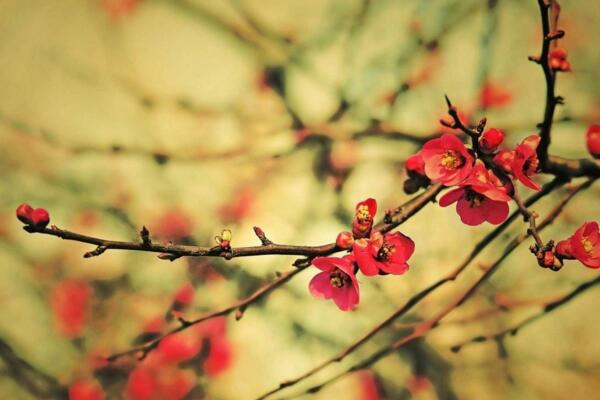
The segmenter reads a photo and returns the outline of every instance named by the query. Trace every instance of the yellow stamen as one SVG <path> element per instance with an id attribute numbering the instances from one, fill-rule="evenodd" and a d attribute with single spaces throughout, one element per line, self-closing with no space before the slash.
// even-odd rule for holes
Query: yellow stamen
<path id="1" fill-rule="evenodd" d="M 366 221 L 370 220 L 371 217 L 369 211 L 369 207 L 366 205 L 360 205 L 357 210 L 356 213 L 356 218 L 360 221 Z"/>
<path id="2" fill-rule="evenodd" d="M 464 159 L 461 155 L 456 152 L 452 150 L 447 150 L 443 155 L 441 161 L 441 165 L 446 168 L 452 170 L 458 168 L 464 164 Z"/>
<path id="3" fill-rule="evenodd" d="M 347 279 L 341 272 L 337 271 L 330 274 L 330 282 L 331 286 L 338 288 L 340 288 L 344 286 Z"/>
<path id="4" fill-rule="evenodd" d="M 593 249 L 593 245 L 589 239 L 587 238 L 589 237 L 583 237 L 581 240 L 581 242 L 586 253 L 591 253 L 592 249 Z"/>

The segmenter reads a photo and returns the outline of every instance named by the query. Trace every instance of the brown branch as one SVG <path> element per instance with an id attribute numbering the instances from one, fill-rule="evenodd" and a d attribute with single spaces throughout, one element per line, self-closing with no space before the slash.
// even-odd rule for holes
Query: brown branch
<path id="1" fill-rule="evenodd" d="M 342 250 L 333 243 L 316 246 L 308 246 L 275 244 L 264 237 L 267 241 L 261 239 L 262 246 L 232 247 L 224 250 L 221 246 L 207 247 L 152 243 L 149 239 L 149 231 L 142 229 L 141 234 L 141 241 L 118 241 L 89 236 L 59 228 L 54 225 L 50 227 L 37 227 L 33 225 L 26 225 L 22 228 L 30 233 L 39 233 L 57 237 L 67 240 L 96 245 L 96 249 L 84 254 L 86 258 L 99 255 L 108 250 L 125 250 L 160 253 L 159 258 L 163 259 L 172 260 L 185 256 L 200 257 L 198 256 L 232 258 L 265 255 L 292 255 L 308 257 L 325 256 Z M 442 189 L 442 185 L 433 185 L 398 208 L 388 221 L 377 224 L 374 229 L 385 233 L 395 228 L 420 210 L 431 201 Z"/>
<path id="2" fill-rule="evenodd" d="M 479 335 L 451 347 L 452 351 L 457 352 L 467 345 L 474 343 L 479 343 L 489 341 L 497 341 L 502 340 L 508 335 L 514 336 L 524 327 L 532 323 L 549 314 L 549 313 L 567 303 L 594 286 L 600 284 L 600 276 L 589 281 L 582 283 L 573 290 L 557 299 L 546 303 L 542 305 L 542 310 L 513 326 L 495 333 L 483 335 Z"/>
<path id="3" fill-rule="evenodd" d="M 488 267 L 485 271 L 466 292 L 462 293 L 459 297 L 440 312 L 433 317 L 416 325 L 408 335 L 381 349 L 362 361 L 341 372 L 326 380 L 320 384 L 307 389 L 304 393 L 316 393 L 324 387 L 349 374 L 369 367 L 381 359 L 400 348 L 406 344 L 416 339 L 421 338 L 437 327 L 446 316 L 466 302 L 477 291 L 479 287 L 491 277 L 496 271 L 509 254 L 528 238 L 530 234 L 526 233 L 514 238 L 506 248 L 501 256 L 492 264 Z M 595 181 L 591 179 L 580 185 L 565 197 L 547 216 L 538 227 L 540 231 L 553 222 L 556 217 L 561 213 L 565 205 L 578 193 L 587 188 Z M 264 395 L 258 399 L 264 399 L 267 395 Z M 514 212 L 511 217 L 515 216 Z"/>
<path id="4" fill-rule="evenodd" d="M 232 258 L 265 255 L 293 255 L 311 257 L 327 255 L 341 250 L 333 243 L 317 246 L 306 246 L 274 244 L 231 248 L 229 255 L 219 246 L 207 247 L 152 243 L 146 244 L 142 241 L 138 242 L 131 242 L 111 240 L 89 236 L 66 230 L 54 226 L 43 228 L 30 225 L 25 225 L 23 229 L 30 233 L 40 233 L 58 237 L 62 239 L 95 245 L 99 248 L 103 248 L 102 252 L 109 250 L 125 250 L 160 253 L 178 258 L 184 256 L 200 257 L 198 256 Z"/>
<path id="5" fill-rule="evenodd" d="M 387 318 L 373 328 L 358 340 L 354 342 L 334 356 L 301 375 L 293 379 L 282 382 L 278 387 L 262 395 L 257 399 L 264 399 L 284 389 L 292 386 L 314 375 L 328 366 L 340 362 L 367 342 L 379 332 L 390 325 L 396 320 L 405 314 L 430 294 L 446 283 L 455 280 L 472 261 L 518 217 L 520 211 L 514 211 L 504 223 L 500 225 L 487 235 L 479 242 L 475 246 L 471 252 L 461 264 L 453 271 L 433 284 L 413 295 L 406 303 Z M 565 182 L 559 179 L 556 179 L 546 185 L 538 192 L 531 196 L 525 203 L 528 206 L 533 204 L 543 197 L 548 194 Z"/>

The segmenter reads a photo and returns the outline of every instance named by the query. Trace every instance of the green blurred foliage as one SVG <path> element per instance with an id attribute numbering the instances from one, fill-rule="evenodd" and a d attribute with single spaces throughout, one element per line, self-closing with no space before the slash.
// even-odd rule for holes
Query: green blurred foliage
<path id="1" fill-rule="evenodd" d="M 290 267 L 293 257 L 268 256 L 244 259 L 165 262 L 150 254 L 113 251 L 88 260 L 80 257 L 90 246 L 24 233 L 13 212 L 21 201 L 49 209 L 53 224 L 99 237 L 133 240 L 144 223 L 154 235 L 165 229 L 161 219 L 169 211 L 185 216 L 193 243 L 205 245 L 226 226 L 233 230 L 233 246 L 257 244 L 251 226 L 259 225 L 277 243 L 316 244 L 331 242 L 340 230 L 347 229 L 355 202 L 374 196 L 383 210 L 404 202 L 402 161 L 419 147 L 393 131 L 425 137 L 440 130 L 444 92 L 475 121 L 486 114 L 489 125 L 506 130 L 510 144 L 533 132 L 542 115 L 545 91 L 542 71 L 526 57 L 539 51 L 540 27 L 536 2 L 518 0 L 360 1 L 356 0 L 260 1 L 140 0 L 131 11 L 111 16 L 105 2 L 92 0 L 0 1 L 0 294 L 3 313 L 0 319 L 0 399 L 36 399 L 27 383 L 11 372 L 12 353 L 36 371 L 34 381 L 65 385 L 86 374 L 90 351 L 124 351 L 149 319 L 166 312 L 178 287 L 192 279 L 197 291 L 190 316 L 228 305 Z M 388 398 L 534 399 L 595 398 L 600 390 L 597 293 L 594 289 L 504 342 L 508 356 L 502 358 L 495 343 L 475 344 L 454 355 L 449 347 L 482 332 L 495 332 L 529 316 L 542 301 L 567 291 L 598 273 L 573 262 L 557 274 L 540 269 L 523 245 L 480 292 L 427 338 L 380 362 L 373 368 Z M 301 373 L 347 346 L 401 305 L 411 295 L 454 268 L 490 226 L 465 227 L 452 210 L 431 205 L 401 227 L 417 244 L 408 275 L 361 279 L 361 305 L 356 312 L 342 313 L 331 303 L 313 299 L 306 288 L 313 271 L 308 270 L 247 311 L 241 322 L 230 317 L 229 334 L 234 346 L 233 364 L 219 377 L 198 377 L 209 399 L 252 398 Z M 551 152 L 568 157 L 585 157 L 584 132 L 600 115 L 599 53 L 594 51 L 600 32 L 600 9 L 594 1 L 562 1 L 561 21 L 573 72 L 559 76 L 558 91 L 567 101 L 558 111 Z M 67 339 L 56 329 L 50 298 L 53 288 L 64 279 L 83 279 L 94 288 L 83 338 Z M 401 323 L 433 316 L 477 276 L 476 264 L 494 261 L 511 236 L 526 229 L 518 222 L 458 280 L 435 293 Z M 575 199 L 543 237 L 563 239 L 584 221 L 599 218 L 598 184 Z M 492 80 L 512 94 L 505 107 L 482 110 L 478 102 L 481 85 Z M 360 399 L 360 380 L 353 375 L 313 396 L 320 399 Z M 383 333 L 332 370 L 346 367 L 404 332 L 399 325 Z M 525 306 L 472 321 L 468 317 L 497 306 L 497 296 L 530 301 Z M 565 194 L 559 191 L 534 208 L 542 215 Z M 378 135 L 359 135 L 375 119 L 381 121 L 386 131 Z M 433 385 L 409 392 L 415 375 L 426 375 Z M 225 279 L 207 279 L 206 269 Z"/>

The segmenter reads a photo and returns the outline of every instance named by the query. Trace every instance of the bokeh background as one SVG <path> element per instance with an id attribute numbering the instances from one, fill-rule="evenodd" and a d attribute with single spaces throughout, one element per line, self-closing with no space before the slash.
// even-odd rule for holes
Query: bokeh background
<path id="1" fill-rule="evenodd" d="M 445 92 L 472 122 L 486 114 L 489 126 L 504 129 L 511 145 L 533 132 L 542 115 L 545 92 L 542 70 L 526 59 L 540 48 L 540 16 L 535 0 L 405 0 L 223 0 L 1 0 L 0 15 L 0 399 L 65 398 L 65 388 L 81 379 L 101 383 L 109 398 L 132 398 L 130 370 L 137 366 L 133 359 L 108 369 L 97 357 L 130 348 L 141 333 L 169 327 L 175 295 L 185 300 L 184 315 L 190 317 L 231 304 L 291 267 L 292 257 L 270 256 L 226 261 L 218 259 L 158 260 L 154 254 L 113 251 L 87 260 L 81 256 L 92 247 L 24 232 L 13 211 L 22 202 L 49 209 L 52 222 L 63 228 L 106 238 L 133 240 L 142 225 L 148 226 L 155 241 L 208 245 L 224 226 L 233 230 L 233 246 L 258 244 L 251 227 L 258 224 L 275 243 L 327 244 L 349 226 L 356 201 L 375 196 L 382 210 L 405 202 L 403 160 L 419 148 L 419 139 L 440 132 Z M 353 374 L 311 397 L 317 399 L 593 399 L 600 393 L 599 290 L 593 289 L 502 343 L 474 344 L 454 354 L 450 347 L 480 333 L 496 332 L 538 311 L 540 305 L 598 274 L 574 262 L 557 274 L 539 268 L 524 245 L 512 254 L 479 293 L 425 338 L 382 360 L 369 372 Z M 312 298 L 306 287 L 315 270 L 308 269 L 260 303 L 251 306 L 238 323 L 231 315 L 200 331 L 207 349 L 183 366 L 152 370 L 150 380 L 175 375 L 173 387 L 192 387 L 187 399 L 251 399 L 335 354 L 403 304 L 408 297 L 453 269 L 492 226 L 464 227 L 455 212 L 432 204 L 400 228 L 418 244 L 407 275 L 362 279 L 361 305 L 355 312 L 341 313 L 332 303 Z M 560 26 L 568 32 L 561 45 L 567 48 L 573 71 L 559 77 L 558 90 L 567 103 L 558 109 L 551 152 L 568 157 L 585 157 L 584 136 L 587 126 L 600 120 L 600 53 L 598 47 L 600 8 L 595 1 L 563 0 Z M 284 394 L 290 394 L 322 380 L 405 333 L 401 325 L 434 315 L 476 278 L 480 267 L 496 259 L 509 239 L 526 228 L 515 222 L 506 235 L 485 251 L 460 279 L 437 291 L 412 312 L 343 362 Z M 596 185 L 573 201 L 543 237 L 564 239 L 585 220 L 598 219 L 600 186 Z M 533 208 L 542 215 L 565 195 L 559 190 Z M 177 390 L 166 390 L 149 398 L 184 398 Z"/>

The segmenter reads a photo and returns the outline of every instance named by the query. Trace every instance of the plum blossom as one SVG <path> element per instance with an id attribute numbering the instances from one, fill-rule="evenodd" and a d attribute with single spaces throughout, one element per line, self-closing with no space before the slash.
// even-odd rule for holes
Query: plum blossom
<path id="1" fill-rule="evenodd" d="M 425 173 L 430 180 L 434 182 L 438 182 L 448 186 L 453 185 L 457 185 L 468 177 L 472 169 L 474 158 L 462 142 L 456 136 L 449 134 L 444 134 L 441 138 L 429 140 L 424 145 L 420 152 L 424 162 L 424 169 Z"/>
<path id="2" fill-rule="evenodd" d="M 343 311 L 348 311 L 355 307 L 359 302 L 359 286 L 354 271 L 354 257 L 351 255 L 347 255 L 341 258 L 333 257 L 317 257 L 312 262 L 313 265 L 322 271 L 313 277 L 309 284 L 309 289 L 312 295 L 318 298 L 328 299 L 332 299 L 339 309 Z"/>
<path id="3" fill-rule="evenodd" d="M 379 232 L 374 232 L 369 239 L 360 239 L 354 242 L 353 253 L 357 263 L 362 273 L 367 276 L 372 276 L 383 273 L 399 275 L 405 273 L 409 268 L 407 262 L 413 253 L 415 246 L 413 241 L 407 236 L 399 232 L 382 234 Z"/>
<path id="4" fill-rule="evenodd" d="M 558 243 L 555 251 L 558 257 L 562 259 L 576 259 L 588 267 L 593 269 L 600 268 L 600 238 L 599 225 L 595 220 L 591 222 L 586 222 L 569 238 Z"/>
<path id="5" fill-rule="evenodd" d="M 506 187 L 500 181 L 493 172 L 489 170 L 479 161 L 474 168 L 471 176 L 456 189 L 450 191 L 440 198 L 439 205 L 445 207 L 457 202 L 456 209 L 463 223 L 473 226 L 478 225 L 486 221 L 492 224 L 498 224 L 504 221 L 507 217 L 509 211 L 508 202 L 511 198 Z"/>

